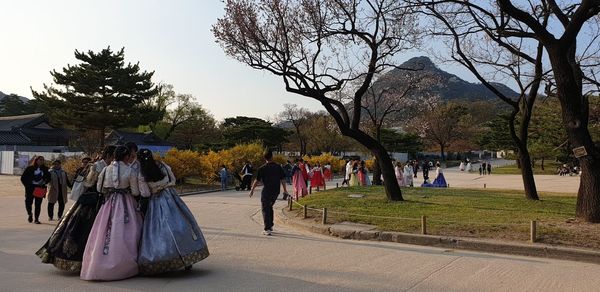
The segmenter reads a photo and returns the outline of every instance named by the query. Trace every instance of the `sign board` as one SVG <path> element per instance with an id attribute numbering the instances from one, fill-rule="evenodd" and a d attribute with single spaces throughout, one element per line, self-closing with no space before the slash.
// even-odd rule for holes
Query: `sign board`
<path id="1" fill-rule="evenodd" d="M 575 158 L 580 158 L 588 155 L 588 154 L 584 146 L 580 146 L 582 147 L 577 147 L 573 149 L 573 151 Z"/>

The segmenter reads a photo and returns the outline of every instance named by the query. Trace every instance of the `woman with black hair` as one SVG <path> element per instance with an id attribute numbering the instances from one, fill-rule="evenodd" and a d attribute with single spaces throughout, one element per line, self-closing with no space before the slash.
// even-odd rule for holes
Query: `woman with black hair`
<path id="1" fill-rule="evenodd" d="M 84 179 L 75 183 L 82 183 L 83 192 L 60 220 L 47 241 L 35 254 L 42 259 L 42 263 L 53 264 L 57 269 L 73 272 L 80 272 L 81 270 L 83 256 L 87 241 L 102 202 L 100 195 L 96 190 L 96 181 L 88 182 Z M 82 166 L 77 171 L 76 177 L 87 178 L 90 171 L 92 173 L 94 167 L 102 167 L 97 161 L 95 165 L 90 163 L 91 159 L 86 157 L 82 161 Z M 110 146 L 105 149 L 104 159 L 111 160 L 115 148 L 114 146 Z M 99 170 L 102 171 L 103 167 Z"/>
<path id="2" fill-rule="evenodd" d="M 101 171 L 96 186 L 98 191 L 105 195 L 105 202 L 100 209 L 96 217 L 85 248 L 80 277 L 84 280 L 118 280 L 135 276 L 139 271 L 137 263 L 138 248 L 142 225 L 142 218 L 136 207 L 136 203 L 133 197 L 139 195 L 138 175 L 126 164 L 130 157 L 129 149 L 123 146 L 118 146 L 114 152 L 114 161 Z"/>
<path id="3" fill-rule="evenodd" d="M 140 163 L 139 188 L 142 196 L 150 198 L 146 215 L 144 222 L 138 260 L 140 274 L 148 275 L 177 270 L 182 268 L 191 269 L 192 265 L 208 257 L 209 253 L 205 239 L 192 213 L 176 192 L 174 188 L 176 180 L 170 167 L 164 163 L 155 161 L 152 152 L 147 149 L 141 149 L 138 153 L 138 159 Z"/>
<path id="4" fill-rule="evenodd" d="M 41 205 L 47 191 L 46 186 L 51 178 L 48 168 L 45 164 L 44 156 L 34 156 L 29 166 L 24 171 L 20 178 L 21 182 L 25 188 L 25 207 L 28 214 L 28 223 L 34 222 L 32 211 L 32 206 L 35 200 L 35 224 L 40 224 L 39 217 L 41 210 Z"/>

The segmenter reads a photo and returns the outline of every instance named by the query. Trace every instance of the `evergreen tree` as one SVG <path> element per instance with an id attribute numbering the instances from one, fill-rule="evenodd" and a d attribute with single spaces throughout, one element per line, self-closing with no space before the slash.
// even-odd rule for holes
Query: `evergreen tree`
<path id="1" fill-rule="evenodd" d="M 38 92 L 31 90 L 36 100 L 45 105 L 52 121 L 63 126 L 83 131 L 95 130 L 99 144 L 103 146 L 105 131 L 110 128 L 135 127 L 160 120 L 165 112 L 155 108 L 151 102 L 152 98 L 158 94 L 158 88 L 151 80 L 154 72 L 140 71 L 139 63 L 133 64 L 129 63 L 125 64 L 124 57 L 124 48 L 114 53 L 109 47 L 97 53 L 92 51 L 84 52 L 75 51 L 75 58 L 82 62 L 76 65 L 69 65 L 60 72 L 55 70 L 51 72 L 55 85 L 48 86 L 44 83 L 44 92 Z"/>

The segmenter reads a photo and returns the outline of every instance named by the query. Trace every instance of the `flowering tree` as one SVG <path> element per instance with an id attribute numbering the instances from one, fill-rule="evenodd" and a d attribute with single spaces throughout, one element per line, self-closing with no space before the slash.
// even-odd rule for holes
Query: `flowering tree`
<path id="1" fill-rule="evenodd" d="M 289 1 L 273 0 L 226 0 L 225 16 L 219 19 L 213 27 L 213 33 L 226 54 L 253 68 L 270 72 L 281 77 L 287 91 L 318 100 L 335 120 L 342 134 L 352 138 L 366 147 L 376 156 L 382 169 L 387 197 L 392 200 L 403 200 L 401 192 L 395 177 L 391 160 L 383 145 L 360 128 L 363 99 L 376 75 L 394 66 L 394 55 L 414 47 L 418 34 L 416 17 L 401 1 L 383 0 L 365 0 L 359 1 L 327 0 Z M 351 102 L 348 106 L 339 98 L 341 90 L 351 82 L 358 85 L 351 92 Z"/>

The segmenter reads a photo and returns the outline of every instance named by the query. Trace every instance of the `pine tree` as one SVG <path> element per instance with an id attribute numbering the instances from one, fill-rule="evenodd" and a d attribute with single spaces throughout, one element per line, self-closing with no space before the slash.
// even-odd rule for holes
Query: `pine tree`
<path id="1" fill-rule="evenodd" d="M 96 132 L 98 141 L 101 147 L 104 143 L 104 137 L 106 130 L 112 128 L 135 127 L 160 120 L 165 113 L 152 105 L 151 100 L 158 92 L 158 88 L 151 80 L 154 72 L 140 71 L 139 63 L 133 64 L 129 63 L 125 64 L 124 57 L 124 48 L 114 53 L 109 47 L 97 53 L 92 51 L 82 52 L 75 50 L 75 58 L 82 62 L 76 65 L 69 65 L 60 72 L 54 70 L 50 72 L 56 85 L 44 86 L 44 92 L 38 92 L 32 90 L 35 99 L 46 106 L 52 122 L 66 127 L 88 132 L 92 130 Z"/>

